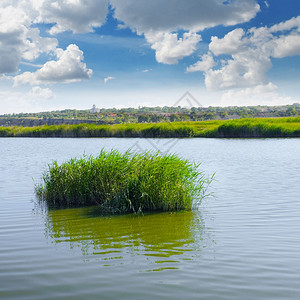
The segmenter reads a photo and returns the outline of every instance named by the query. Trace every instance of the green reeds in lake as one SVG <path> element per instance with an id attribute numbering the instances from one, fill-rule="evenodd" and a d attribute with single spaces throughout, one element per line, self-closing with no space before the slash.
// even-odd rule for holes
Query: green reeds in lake
<path id="1" fill-rule="evenodd" d="M 50 165 L 42 178 L 43 182 L 36 187 L 37 194 L 51 206 L 58 207 L 71 207 L 95 205 L 99 205 L 103 212 L 112 213 L 125 213 L 143 211 L 168 211 L 191 210 L 194 203 L 200 201 L 206 186 L 209 182 L 198 169 L 198 165 L 193 164 L 174 155 L 162 156 L 158 153 L 154 154 L 147 153 L 139 154 L 128 152 L 122 154 L 115 150 L 108 152 L 102 150 L 97 157 L 90 156 L 77 159 L 72 159 L 60 165 L 55 161 Z"/>

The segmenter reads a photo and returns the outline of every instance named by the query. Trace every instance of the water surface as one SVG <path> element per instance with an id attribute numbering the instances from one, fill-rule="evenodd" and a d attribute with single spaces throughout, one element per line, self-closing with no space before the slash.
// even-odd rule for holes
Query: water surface
<path id="1" fill-rule="evenodd" d="M 154 299 L 300 299 L 300 174 L 300 139 L 219 140 L 215 139 L 190 139 L 151 141 L 135 139 L 53 139 L 1 138 L 0 146 L 0 299 Z M 202 163 L 201 167 L 208 176 L 216 171 L 216 179 L 211 186 L 214 196 L 207 199 L 201 204 L 199 211 L 190 212 L 100 217 L 95 208 L 48 210 L 38 205 L 34 193 L 34 184 L 39 182 L 42 172 L 53 159 L 61 161 L 84 154 L 97 154 L 103 146 L 108 150 L 113 148 L 125 151 L 137 143 L 141 150 L 155 146 L 173 145 L 172 151 L 182 157 Z"/>

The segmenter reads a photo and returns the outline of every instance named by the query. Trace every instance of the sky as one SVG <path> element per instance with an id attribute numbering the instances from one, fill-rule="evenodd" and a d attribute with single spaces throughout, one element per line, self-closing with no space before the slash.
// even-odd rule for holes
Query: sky
<path id="1" fill-rule="evenodd" d="M 90 109 L 94 103 L 99 108 L 151 106 L 173 106 L 187 91 L 196 99 L 198 104 L 206 106 L 284 105 L 300 102 L 300 0 L 109 0 L 0 0 L 0 114 L 71 109 Z"/>

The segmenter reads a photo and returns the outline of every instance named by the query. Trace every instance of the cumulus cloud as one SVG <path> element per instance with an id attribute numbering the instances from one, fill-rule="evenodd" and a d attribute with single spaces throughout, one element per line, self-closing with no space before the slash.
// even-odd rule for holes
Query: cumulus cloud
<path id="1" fill-rule="evenodd" d="M 299 33 L 300 23 L 300 16 L 297 17 L 294 17 L 289 20 L 282 22 L 278 24 L 273 25 L 270 29 L 269 31 L 272 32 L 276 32 L 289 30 L 294 29 L 298 30 Z"/>
<path id="2" fill-rule="evenodd" d="M 38 28 L 31 28 L 32 20 L 36 15 L 30 11 L 31 3 L 29 0 L 25 6 L 25 1 L 4 1 L 0 3 L 0 74 L 10 74 L 18 72 L 18 66 L 22 59 L 29 60 L 34 60 L 42 53 L 48 53 L 56 49 L 57 41 L 55 38 L 45 38 L 40 36 L 40 32 Z"/>
<path id="3" fill-rule="evenodd" d="M 125 0 L 109 0 L 115 9 L 115 17 L 122 21 L 128 26 L 140 34 L 151 31 L 157 31 L 170 32 L 180 28 L 189 31 L 196 32 L 208 27 L 212 27 L 220 24 L 227 25 L 233 25 L 248 21 L 253 18 L 260 9 L 255 0 L 235 0 L 231 1 L 209 0 L 188 0 L 184 1 L 180 0 L 172 0 L 171 2 L 166 0 Z"/>
<path id="4" fill-rule="evenodd" d="M 94 0 L 90 1 L 78 0 L 1 0 L 0 7 L 0 74 L 10 74 L 17 73 L 19 64 L 23 61 L 35 61 L 41 54 L 58 53 L 62 51 L 57 49 L 58 43 L 57 39 L 50 37 L 42 37 L 39 29 L 32 26 L 36 23 L 54 23 L 50 31 L 52 34 L 72 29 L 73 32 L 84 32 L 91 31 L 93 26 L 101 26 L 105 19 L 108 9 L 108 4 L 107 0 Z M 83 78 L 89 78 L 91 75 L 91 70 L 87 70 L 83 64 L 74 59 L 75 52 L 70 47 L 66 54 L 56 62 L 51 61 L 35 73 L 25 73 L 16 77 L 16 82 L 28 81 L 32 78 L 34 82 L 54 82 L 56 81 L 51 74 L 57 75 L 57 81 L 68 82 Z M 63 70 L 64 66 L 73 58 L 76 62 L 74 66 Z M 58 68 L 58 72 L 54 73 L 54 66 Z M 77 58 L 81 55 L 77 51 Z M 74 54 L 72 57 L 71 52 Z"/>
<path id="5" fill-rule="evenodd" d="M 243 29 L 239 28 L 230 32 L 223 38 L 219 39 L 218 37 L 214 36 L 211 38 L 211 42 L 209 46 L 210 51 L 214 53 L 217 56 L 223 54 L 234 54 L 242 52 L 246 50 L 247 50 L 247 44 L 246 40 L 242 40 L 245 33 Z"/>
<path id="6" fill-rule="evenodd" d="M 105 21 L 108 10 L 108 0 L 88 0 L 90 1 L 82 0 L 43 0 L 41 1 L 35 1 L 35 7 L 40 13 L 39 17 L 36 20 L 36 22 L 52 23 L 56 24 L 50 29 L 50 34 L 55 34 L 70 30 L 76 33 L 89 32 L 93 31 L 93 27 L 100 27 Z"/>
<path id="7" fill-rule="evenodd" d="M 300 16 L 279 24 L 275 25 L 270 28 L 264 27 L 251 29 L 246 32 L 242 29 L 238 28 L 228 33 L 222 38 L 212 37 L 209 46 L 209 53 L 202 60 L 187 68 L 187 71 L 200 71 L 204 72 L 205 78 L 205 83 L 208 88 L 214 90 L 222 89 L 243 88 L 259 86 L 266 86 L 269 82 L 266 76 L 267 71 L 272 67 L 272 58 L 280 58 L 293 55 L 300 55 Z M 214 56 L 214 60 L 219 60 L 218 66 L 212 63 L 212 58 L 208 58 L 212 53 Z M 222 55 L 221 59 L 217 58 Z"/>
<path id="8" fill-rule="evenodd" d="M 55 51 L 56 47 L 57 47 L 58 43 L 57 39 L 53 38 L 41 37 L 40 34 L 40 30 L 37 28 L 29 28 L 26 37 L 24 52 L 23 50 L 22 56 L 25 60 L 32 61 L 38 58 L 42 53 L 46 53 L 47 54 L 51 52 Z"/>
<path id="9" fill-rule="evenodd" d="M 184 57 L 192 54 L 196 49 L 197 43 L 201 40 L 201 36 L 196 33 L 205 28 L 221 24 L 230 25 L 248 21 L 256 15 L 260 8 L 255 0 L 234 0 L 225 2 L 220 0 L 189 0 L 185 1 L 179 0 L 168 1 L 156 0 L 149 1 L 143 0 L 136 1 L 132 0 L 42 0 L 1 0 L 0 7 L 0 74 L 16 73 L 21 60 L 33 61 L 43 54 L 53 53 L 58 45 L 56 38 L 42 37 L 38 28 L 32 25 L 43 23 L 52 25 L 49 31 L 52 35 L 60 33 L 68 30 L 77 33 L 91 32 L 95 27 L 99 27 L 105 22 L 109 5 L 114 8 L 115 17 L 124 23 L 123 25 L 130 28 L 146 38 L 156 52 L 157 61 L 166 64 L 174 64 Z M 177 31 L 182 28 L 185 33 L 179 37 Z M 30 76 L 27 72 L 23 77 Z M 46 68 L 46 64 L 39 73 Z"/>
<path id="10" fill-rule="evenodd" d="M 26 15 L 21 11 L 14 7 L 10 6 L 5 6 L 2 4 L 3 6 L 0 5 L 0 73 L 13 73 L 17 72 L 19 64 L 21 60 L 23 50 L 25 46 L 26 32 L 26 25 L 28 22 Z"/>
<path id="11" fill-rule="evenodd" d="M 214 67 L 215 63 L 214 59 L 211 53 L 209 53 L 204 55 L 203 55 L 199 61 L 192 65 L 188 67 L 186 71 L 189 72 L 194 72 L 199 71 L 206 72 L 212 68 Z"/>
<path id="12" fill-rule="evenodd" d="M 32 85 L 46 84 L 61 83 L 66 83 L 79 81 L 83 79 L 89 79 L 92 75 L 92 70 L 87 68 L 85 63 L 83 61 L 83 53 L 76 44 L 70 44 L 65 51 L 62 49 L 57 49 L 56 54 L 57 60 L 49 61 L 43 65 L 43 67 L 35 72 L 26 72 L 19 75 L 14 78 L 15 85 L 29 83 Z"/>
<path id="13" fill-rule="evenodd" d="M 175 64 L 181 59 L 186 56 L 191 55 L 196 49 L 197 43 L 201 40 L 201 36 L 195 33 L 184 33 L 182 38 L 178 38 L 178 33 L 174 33 L 152 32 L 152 31 L 145 34 L 146 40 L 152 44 L 151 48 L 156 51 L 156 60 L 161 63 L 170 64 Z"/>
<path id="14" fill-rule="evenodd" d="M 272 56 L 276 58 L 281 58 L 289 56 L 298 55 L 300 54 L 300 34 L 298 33 L 293 33 L 287 36 L 283 36 L 279 38 L 274 41 L 275 45 L 274 46 L 274 51 Z"/>
<path id="15" fill-rule="evenodd" d="M 194 53 L 201 39 L 200 30 L 218 25 L 234 25 L 251 20 L 261 10 L 257 0 L 232 0 L 228 1 L 218 0 L 174 0 L 170 1 L 164 0 L 125 0 L 1 0 L 0 5 L 0 79 L 3 74 L 13 74 L 18 72 L 18 67 L 21 62 L 29 64 L 34 61 L 42 54 L 55 54 L 57 59 L 48 61 L 35 72 L 26 72 L 15 77 L 15 84 L 28 83 L 34 85 L 76 81 L 91 78 L 92 72 L 83 61 L 83 52 L 75 45 L 70 45 L 66 50 L 58 49 L 58 41 L 53 37 L 43 37 L 37 27 L 40 23 L 51 24 L 50 33 L 54 35 L 68 30 L 77 33 L 92 32 L 94 27 L 99 27 L 105 22 L 110 4 L 114 10 L 114 17 L 120 21 L 119 27 L 129 27 L 139 35 L 143 35 L 154 51 L 158 62 L 166 64 L 176 64 L 181 59 Z M 212 37 L 208 53 L 201 56 L 199 61 L 187 68 L 187 72 L 204 71 L 206 86 L 211 89 L 224 89 L 243 88 L 268 85 L 266 74 L 272 65 L 272 58 L 279 58 L 300 54 L 300 16 L 269 27 L 253 28 L 247 31 L 239 28 L 230 32 L 223 37 Z M 261 1 L 262 5 L 269 6 L 268 1 Z M 105 82 L 113 78 L 109 78 Z"/>
<path id="16" fill-rule="evenodd" d="M 205 78 L 205 82 L 206 86 L 210 89 L 221 89 L 236 88 L 244 87 L 253 86 L 261 84 L 266 84 L 268 81 L 265 74 L 271 67 L 271 61 L 269 57 L 262 55 L 255 49 L 250 49 L 246 51 L 248 53 L 242 52 L 238 54 L 232 55 L 232 59 L 223 62 L 223 66 L 220 68 L 215 70 L 211 69 L 206 71 Z"/>
<path id="17" fill-rule="evenodd" d="M 195 33 L 206 28 L 222 24 L 225 25 L 232 25 L 248 21 L 254 17 L 261 7 L 253 0 L 235 0 L 227 2 L 216 0 L 189 0 L 185 1 L 179 0 L 168 1 L 154 0 L 150 1 L 144 0 L 134 1 L 136 0 L 110 0 L 111 3 L 115 9 L 115 17 L 122 21 L 129 27 L 140 35 L 144 34 L 152 49 L 156 50 L 156 58 L 158 62 L 168 64 L 174 64 L 184 57 L 192 54 L 196 49 L 197 43 L 201 40 L 201 36 Z M 178 38 L 176 31 L 182 28 L 185 32 L 182 38 Z"/>

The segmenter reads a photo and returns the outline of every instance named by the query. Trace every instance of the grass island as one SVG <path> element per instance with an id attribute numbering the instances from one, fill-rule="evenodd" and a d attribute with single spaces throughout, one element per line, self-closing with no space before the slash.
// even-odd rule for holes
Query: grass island
<path id="1" fill-rule="evenodd" d="M 51 207 L 55 208 L 88 206 L 97 205 L 103 213 L 127 213 L 190 210 L 203 199 L 207 185 L 211 182 L 198 169 L 198 165 L 179 158 L 175 155 L 168 155 L 162 156 L 158 153 L 154 154 L 148 153 L 139 154 L 127 152 L 123 154 L 115 150 L 107 152 L 102 149 L 98 157 L 84 156 L 79 159 L 72 159 L 59 165 L 56 161 L 49 165 L 42 178 L 42 183 L 36 186 L 36 194 Z"/>

